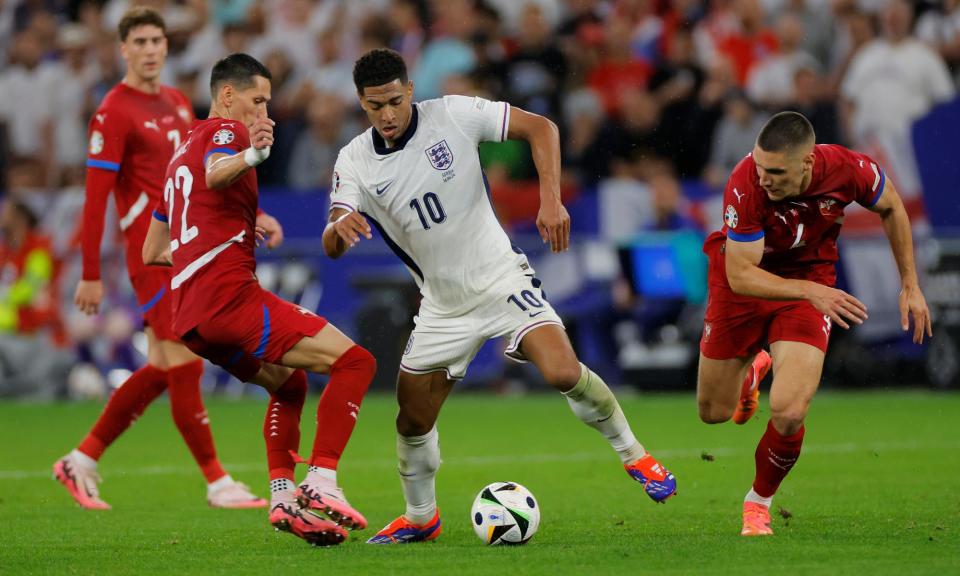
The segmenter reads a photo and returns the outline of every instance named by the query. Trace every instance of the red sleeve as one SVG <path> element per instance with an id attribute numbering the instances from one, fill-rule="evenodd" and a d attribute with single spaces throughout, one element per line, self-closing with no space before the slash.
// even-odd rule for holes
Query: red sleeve
<path id="1" fill-rule="evenodd" d="M 724 220 L 726 236 L 732 240 L 742 242 L 749 242 L 758 240 L 764 237 L 763 221 L 759 216 L 757 209 L 757 203 L 763 199 L 759 197 L 759 189 L 753 184 L 756 177 L 755 166 L 750 156 L 740 162 L 732 172 L 724 191 Z"/>
<path id="2" fill-rule="evenodd" d="M 87 163 L 86 192 L 81 237 L 83 280 L 100 280 L 100 247 L 103 233 L 107 199 L 114 187 L 123 158 L 127 136 L 128 123 L 125 116 L 109 109 L 101 107 L 92 117 L 89 126 L 89 146 Z"/>
<path id="3" fill-rule="evenodd" d="M 224 120 L 212 133 L 203 144 L 204 148 L 203 157 L 203 165 L 206 166 L 207 160 L 212 154 L 221 153 L 232 155 L 242 151 L 249 147 L 249 136 L 246 127 L 242 124 L 238 122 Z"/>
<path id="4" fill-rule="evenodd" d="M 885 173 L 873 159 L 864 154 L 836 146 L 840 153 L 840 161 L 844 163 L 848 169 L 843 171 L 849 174 L 850 191 L 852 192 L 853 200 L 867 208 L 874 206 L 879 200 L 885 187 L 886 179 Z"/>

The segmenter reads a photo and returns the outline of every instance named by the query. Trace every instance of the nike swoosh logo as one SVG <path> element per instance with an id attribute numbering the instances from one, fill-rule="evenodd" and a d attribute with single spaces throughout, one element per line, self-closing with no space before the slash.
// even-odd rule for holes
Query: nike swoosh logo
<path id="1" fill-rule="evenodd" d="M 534 313 L 530 313 L 529 316 L 531 318 L 535 317 L 543 313 L 545 311 L 539 311 L 541 312 Z"/>
<path id="2" fill-rule="evenodd" d="M 392 181 L 383 186 L 383 188 L 377 187 L 376 189 L 376 193 L 378 196 L 381 195 L 386 192 L 388 188 L 392 185 Z"/>

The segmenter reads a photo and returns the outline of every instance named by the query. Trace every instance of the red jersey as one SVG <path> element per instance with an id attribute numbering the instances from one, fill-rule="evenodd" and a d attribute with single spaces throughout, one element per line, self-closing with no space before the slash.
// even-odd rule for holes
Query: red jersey
<path id="1" fill-rule="evenodd" d="M 839 145 L 815 145 L 812 175 L 808 188 L 798 196 L 777 202 L 771 201 L 761 187 L 753 158 L 748 155 L 734 169 L 727 183 L 724 194 L 724 225 L 721 230 L 710 234 L 703 249 L 712 259 L 721 253 L 726 240 L 747 242 L 764 238 L 764 253 L 760 264 L 761 268 L 784 278 L 805 279 L 832 286 L 836 279 L 835 263 L 838 259 L 837 239 L 843 219 L 845 206 L 855 201 L 868 208 L 876 204 L 884 190 L 885 174 L 871 158 Z M 711 283 L 728 287 L 724 265 L 717 265 L 715 274 L 711 275 Z"/>
<path id="2" fill-rule="evenodd" d="M 251 284 L 259 285 L 255 275 L 255 225 L 258 201 L 256 170 L 250 169 L 231 185 L 223 189 L 211 190 L 205 184 L 206 162 L 211 153 L 235 154 L 250 147 L 248 130 L 242 123 L 220 118 L 211 118 L 197 123 L 185 141 L 175 152 L 167 169 L 163 197 L 154 210 L 154 217 L 169 223 L 173 264 L 171 284 L 174 316 L 174 332 L 181 337 L 193 328 L 231 303 L 236 293 Z"/>
<path id="3" fill-rule="evenodd" d="M 100 279 L 100 247 L 108 189 L 98 191 L 95 170 L 117 172 L 113 190 L 121 229 L 125 235 L 128 273 L 132 277 L 143 268 L 141 250 L 148 226 L 150 209 L 160 200 L 165 171 L 171 155 L 186 136 L 194 120 L 189 100 L 180 91 L 161 85 L 159 94 L 148 94 L 121 83 L 109 91 L 89 123 L 88 179 L 83 228 L 83 278 L 89 280 Z"/>

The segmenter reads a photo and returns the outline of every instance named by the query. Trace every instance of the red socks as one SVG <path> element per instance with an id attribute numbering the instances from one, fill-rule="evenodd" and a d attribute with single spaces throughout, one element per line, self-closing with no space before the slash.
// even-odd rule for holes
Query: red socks
<path id="1" fill-rule="evenodd" d="M 376 360 L 368 351 L 359 345 L 355 345 L 338 358 L 330 368 L 329 381 L 320 399 L 317 411 L 317 431 L 309 465 L 336 470 L 338 462 L 353 431 L 363 398 L 376 371 Z"/>
<path id="2" fill-rule="evenodd" d="M 306 371 L 296 370 L 271 396 L 263 427 L 263 432 L 267 450 L 267 458 L 270 480 L 281 478 L 294 480 L 295 454 L 299 450 L 300 434 L 300 418 L 307 391 L 307 380 Z"/>
<path id="3" fill-rule="evenodd" d="M 200 381 L 203 370 L 203 361 L 198 360 L 170 368 L 167 373 L 168 390 L 173 418 L 176 425 L 208 483 L 223 478 L 227 474 L 218 460 L 207 413 L 201 396 Z"/>
<path id="4" fill-rule="evenodd" d="M 100 416 L 86 437 L 78 446 L 78 450 L 95 460 L 99 460 L 103 453 L 145 410 L 167 387 L 167 372 L 146 364 L 133 373 L 122 386 L 113 393 Z"/>
<path id="5" fill-rule="evenodd" d="M 801 427 L 799 431 L 789 436 L 781 435 L 774 427 L 772 421 L 769 420 L 767 428 L 758 445 L 755 454 L 756 474 L 752 489 L 759 495 L 765 498 L 772 497 L 782 481 L 793 467 L 800 455 L 805 428 Z"/>

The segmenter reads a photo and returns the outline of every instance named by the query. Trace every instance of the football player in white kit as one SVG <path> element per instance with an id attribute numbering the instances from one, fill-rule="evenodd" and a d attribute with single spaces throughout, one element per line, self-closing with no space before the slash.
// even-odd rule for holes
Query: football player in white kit
<path id="1" fill-rule="evenodd" d="M 546 299 L 527 257 L 513 246 L 498 221 L 489 200 L 477 150 L 480 141 L 528 140 L 540 179 L 541 204 L 537 220 L 538 231 L 555 253 L 569 248 L 570 218 L 559 197 L 560 149 L 557 126 L 544 117 L 482 98 L 451 96 L 415 103 L 404 60 L 393 50 L 377 49 L 360 57 L 353 74 L 360 102 L 373 126 L 341 149 L 332 179 L 330 220 L 323 234 L 324 251 L 332 258 L 338 258 L 363 238 L 371 238 L 371 222 L 410 271 L 421 290 L 422 300 L 413 331 L 402 358 L 398 380 L 397 451 L 407 511 L 367 542 L 381 544 L 434 540 L 442 531 L 433 483 L 440 461 L 436 418 L 454 382 L 464 377 L 468 365 L 486 340 L 501 336 L 509 339 L 506 355 L 515 360 L 532 362 L 551 386 L 563 393 L 577 417 L 606 436 L 630 476 L 643 484 L 646 494 L 659 503 L 676 493 L 676 478 L 645 451 L 634 435 L 616 399 L 602 379 L 579 362 L 560 319 Z"/>

